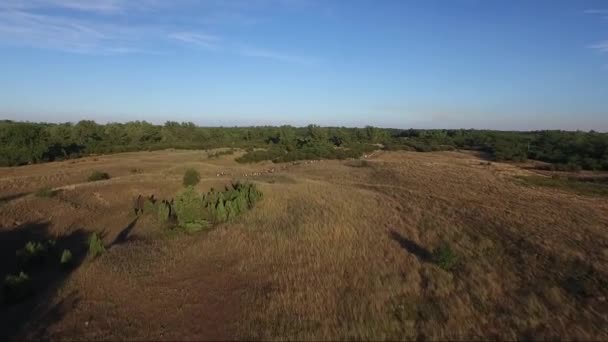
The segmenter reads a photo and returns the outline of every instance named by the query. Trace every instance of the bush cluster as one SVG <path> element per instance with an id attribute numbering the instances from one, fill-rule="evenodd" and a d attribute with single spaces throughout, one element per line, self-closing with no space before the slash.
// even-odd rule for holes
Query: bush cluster
<path id="1" fill-rule="evenodd" d="M 70 250 L 64 249 L 60 256 L 56 247 L 56 240 L 47 240 L 45 241 L 28 241 L 22 248 L 15 251 L 16 259 L 17 263 L 15 268 L 19 270 L 19 273 L 11 274 L 6 275 L 3 282 L 2 291 L 2 301 L 9 304 L 16 303 L 27 297 L 34 292 L 33 279 L 35 279 L 36 272 L 46 272 L 55 265 L 60 265 L 66 267 L 70 266 L 72 261 L 72 254 Z"/>
<path id="2" fill-rule="evenodd" d="M 49 240 L 45 242 L 37 242 L 31 241 L 27 242 L 25 246 L 21 249 L 16 251 L 16 255 L 19 262 L 23 267 L 28 267 L 34 265 L 38 265 L 42 264 L 45 260 L 49 252 L 54 248 L 55 244 L 55 240 Z"/>
<path id="3" fill-rule="evenodd" d="M 262 194 L 252 183 L 244 183 L 236 182 L 226 187 L 224 191 L 216 191 L 212 189 L 208 192 L 202 195 L 196 192 L 193 186 L 189 186 L 185 189 L 176 197 L 174 202 L 162 201 L 157 205 L 156 211 L 159 222 L 164 224 L 173 220 L 177 223 L 177 226 L 188 232 L 193 232 L 203 230 L 214 224 L 230 221 L 243 212 L 252 208 L 258 200 L 262 198 Z"/>
<path id="4" fill-rule="evenodd" d="M 219 223 L 232 220 L 241 213 L 252 208 L 255 204 L 262 196 L 261 192 L 251 183 L 245 183 L 235 182 L 229 187 L 227 186 L 223 192 L 210 191 L 202 197 L 204 216 L 209 220 L 215 223 Z"/>

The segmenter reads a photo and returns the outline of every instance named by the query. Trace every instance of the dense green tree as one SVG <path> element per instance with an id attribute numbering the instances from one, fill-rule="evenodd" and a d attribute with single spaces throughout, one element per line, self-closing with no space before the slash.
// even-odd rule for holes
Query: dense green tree
<path id="1" fill-rule="evenodd" d="M 340 159 L 357 157 L 376 148 L 370 144 L 382 143 L 387 150 L 401 149 L 424 152 L 459 148 L 485 151 L 498 160 L 524 160 L 528 158 L 550 162 L 559 167 L 608 170 L 608 133 L 593 132 L 538 131 L 534 132 L 518 132 L 475 130 L 414 130 L 385 129 L 368 126 L 364 128 L 322 127 L 315 125 L 303 127 L 284 126 L 278 127 L 198 127 L 190 122 L 180 123 L 168 120 L 162 127 L 143 121 L 100 125 L 92 121 L 81 121 L 76 124 L 19 123 L 5 120 L 0 122 L 0 165 L 8 166 L 78 157 L 85 154 L 175 148 L 204 149 L 221 147 L 264 148 L 246 154 L 237 160 L 245 162 L 268 160 L 279 162 L 323 158 Z"/>

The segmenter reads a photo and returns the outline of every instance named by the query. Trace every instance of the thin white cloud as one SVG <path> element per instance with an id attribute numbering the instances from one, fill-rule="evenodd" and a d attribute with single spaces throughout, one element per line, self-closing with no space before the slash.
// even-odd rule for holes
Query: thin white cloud
<path id="1" fill-rule="evenodd" d="M 310 65 L 319 62 L 314 58 L 289 54 L 273 50 L 242 46 L 206 32 L 211 27 L 220 28 L 227 25 L 240 25 L 235 21 L 217 23 L 206 21 L 205 18 L 217 18 L 218 13 L 229 14 L 226 18 L 249 18 L 250 13 L 259 13 L 259 10 L 272 7 L 282 7 L 297 8 L 306 4 L 311 0 L 203 0 L 70 0 L 0 0 L 0 43 L 15 46 L 24 46 L 78 53 L 108 55 L 142 53 L 163 53 L 162 49 L 169 42 L 177 42 L 196 48 L 202 48 L 206 50 L 222 50 L 227 53 L 284 62 Z M 205 9 L 204 14 L 197 20 L 176 24 L 171 16 L 172 13 L 181 12 L 190 8 L 200 10 Z M 137 23 L 125 23 L 126 16 L 141 10 L 151 10 L 155 13 L 139 17 Z M 200 26 L 205 26 L 205 30 L 199 30 Z M 151 46 L 156 50 L 161 51 L 150 51 Z"/>
<path id="2" fill-rule="evenodd" d="M 99 14 L 105 14 L 109 15 L 126 12 L 132 10 L 146 10 L 175 5 L 177 1 L 186 2 L 185 0 L 167 1 L 169 0 L 2 0 L 0 3 L 0 10 L 33 10 L 56 9 L 61 9 Z"/>
<path id="3" fill-rule="evenodd" d="M 608 9 L 587 9 L 583 11 L 583 13 L 593 15 L 608 15 Z"/>
<path id="4" fill-rule="evenodd" d="M 608 40 L 605 40 L 589 46 L 589 48 L 595 49 L 599 51 L 604 53 L 608 53 Z"/>
<path id="5" fill-rule="evenodd" d="M 140 53 L 146 50 L 136 43 L 139 37 L 154 34 L 154 28 L 136 27 L 59 16 L 55 16 L 17 10 L 0 11 L 0 41 L 14 45 L 37 47 L 78 53 L 97 54 L 117 54 Z"/>
<path id="6" fill-rule="evenodd" d="M 254 48 L 247 48 L 238 49 L 238 53 L 245 56 L 263 58 L 269 59 L 277 61 L 309 65 L 315 64 L 319 62 L 319 60 L 314 58 L 281 53 L 276 51 L 264 49 Z"/>
<path id="7" fill-rule="evenodd" d="M 122 0 L 30 0 L 26 1 L 20 0 L 4 0 L 0 5 L 0 9 L 21 10 L 41 9 L 50 8 L 59 8 L 90 12 L 108 13 L 121 11 L 125 7 L 126 1 Z"/>
<path id="8" fill-rule="evenodd" d="M 217 36 L 198 32 L 176 32 L 168 35 L 168 38 L 182 42 L 202 47 L 207 49 L 214 50 L 218 49 L 218 43 L 221 39 Z"/>

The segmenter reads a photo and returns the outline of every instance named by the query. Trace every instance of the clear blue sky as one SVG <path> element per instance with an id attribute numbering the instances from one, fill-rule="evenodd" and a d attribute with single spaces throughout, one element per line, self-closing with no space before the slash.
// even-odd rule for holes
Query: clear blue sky
<path id="1" fill-rule="evenodd" d="M 608 1 L 585 1 L 417 0 L 199 0 L 0 0 L 0 118 L 36 121 L 76 121 L 89 118 L 99 122 L 139 120 L 161 123 L 167 120 L 192 121 L 200 125 L 307 124 L 358 126 L 369 125 L 404 128 L 580 129 L 608 131 Z"/>

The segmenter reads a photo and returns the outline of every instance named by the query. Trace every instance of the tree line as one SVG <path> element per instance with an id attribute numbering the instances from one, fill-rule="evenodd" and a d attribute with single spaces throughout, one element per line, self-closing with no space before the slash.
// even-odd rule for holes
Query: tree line
<path id="1" fill-rule="evenodd" d="M 500 161 L 521 161 L 532 159 L 553 163 L 557 168 L 574 169 L 608 170 L 608 134 L 591 131 L 538 131 L 528 132 L 461 129 L 434 129 L 430 130 L 412 129 L 387 129 L 368 126 L 361 128 L 307 126 L 303 127 L 283 126 L 229 127 L 201 127 L 189 122 L 168 121 L 163 125 L 156 125 L 143 121 L 101 124 L 85 120 L 75 123 L 40 123 L 5 121 L 0 121 L 0 166 L 12 166 L 76 158 L 85 155 L 172 148 L 187 149 L 206 149 L 222 147 L 243 148 L 249 152 L 236 160 L 243 162 L 252 162 L 263 160 L 282 162 L 305 159 L 338 159 L 355 158 L 381 147 L 387 150 L 407 150 L 423 152 L 458 149 L 472 149 L 486 152 L 494 159 Z"/>

